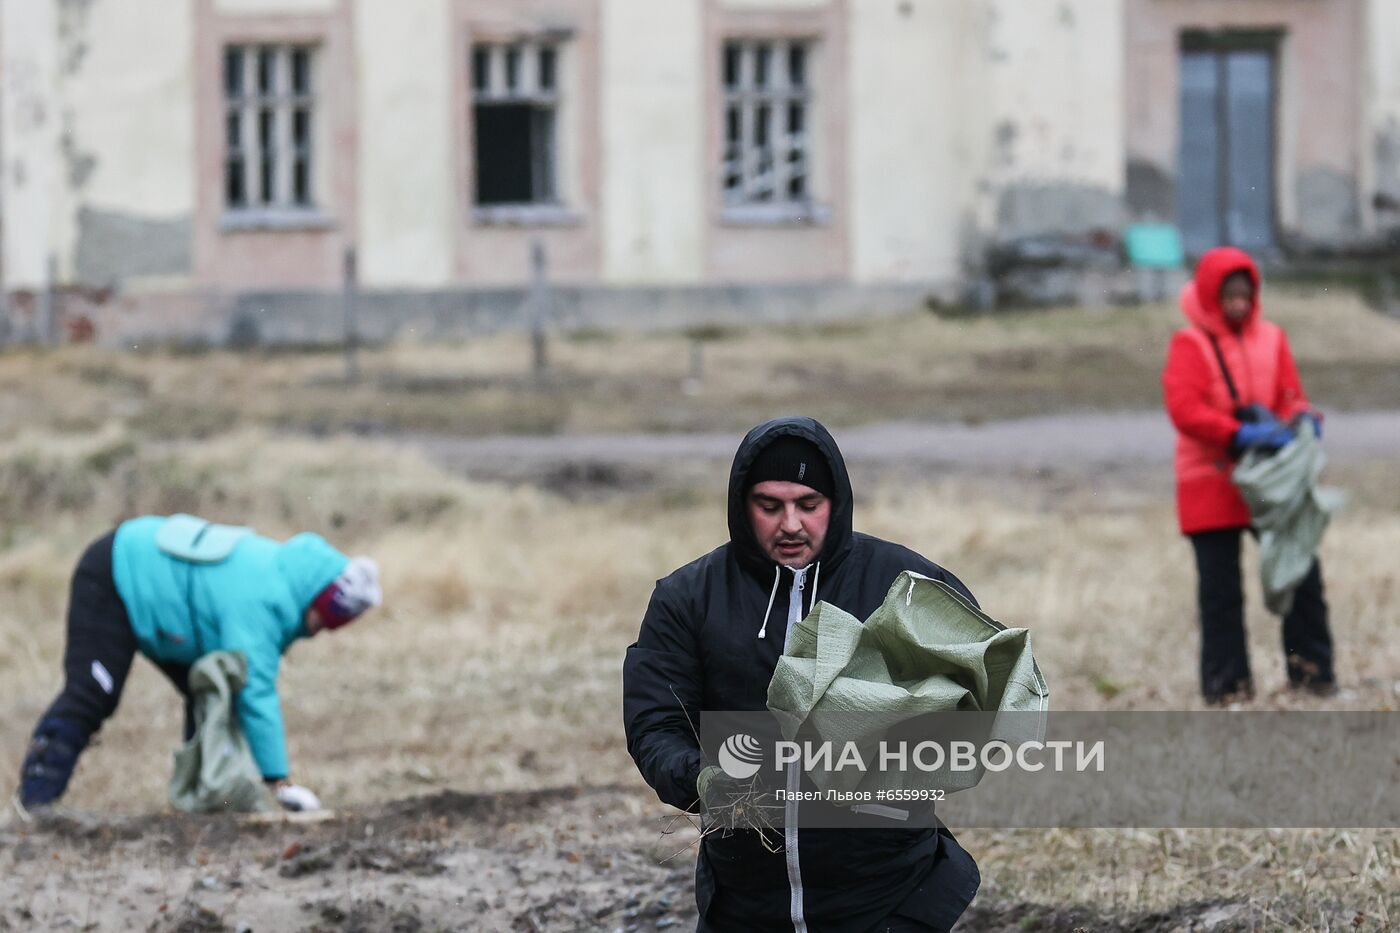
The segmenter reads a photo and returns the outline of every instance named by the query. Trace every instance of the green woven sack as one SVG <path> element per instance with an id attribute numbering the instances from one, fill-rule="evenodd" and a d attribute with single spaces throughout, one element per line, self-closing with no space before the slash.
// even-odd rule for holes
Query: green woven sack
<path id="1" fill-rule="evenodd" d="M 1259 535 L 1261 580 L 1266 604 L 1271 612 L 1283 616 L 1291 608 L 1294 592 L 1309 571 L 1332 513 L 1342 505 L 1345 497 L 1340 490 L 1315 486 L 1327 459 L 1313 429 L 1306 423 L 1298 429 L 1295 440 L 1271 455 L 1257 450 L 1246 451 L 1232 473 L 1232 480 L 1249 508 L 1252 523 Z"/>
<path id="2" fill-rule="evenodd" d="M 235 710 L 235 699 L 246 680 L 246 658 L 239 652 L 216 651 L 203 656 L 192 666 L 189 676 L 189 687 L 193 695 L 196 725 L 195 735 L 175 752 L 173 773 L 169 788 L 170 803 L 177 810 L 197 813 L 226 811 L 243 812 L 271 811 L 275 808 L 247 741 L 239 728 Z"/>
<path id="3" fill-rule="evenodd" d="M 798 624 L 770 682 L 767 701 L 786 739 L 855 743 L 865 761 L 874 761 L 879 743 L 899 723 L 924 714 L 960 711 L 986 713 L 984 740 L 1024 741 L 1041 738 L 1049 691 L 1032 655 L 1029 630 L 1008 628 L 981 612 L 948 584 L 906 570 L 897 577 L 879 608 L 864 622 L 822 601 Z M 813 772 L 810 776 L 820 790 L 893 787 L 901 778 L 872 771 L 867 775 L 846 771 Z M 941 775 L 937 785 L 951 791 L 974 785 L 981 771 Z"/>

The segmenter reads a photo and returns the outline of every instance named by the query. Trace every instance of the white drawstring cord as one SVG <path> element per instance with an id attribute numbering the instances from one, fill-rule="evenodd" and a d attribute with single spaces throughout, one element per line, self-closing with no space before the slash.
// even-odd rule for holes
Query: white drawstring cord
<path id="1" fill-rule="evenodd" d="M 813 577 L 813 584 L 809 601 L 809 614 L 815 608 L 815 604 L 820 578 L 821 562 L 817 561 L 815 571 Z"/>
<path id="2" fill-rule="evenodd" d="M 764 639 L 766 636 L 766 627 L 769 615 L 775 600 L 777 591 L 781 580 L 781 565 L 775 567 L 775 578 L 768 603 L 760 630 L 758 634 L 758 639 Z"/>

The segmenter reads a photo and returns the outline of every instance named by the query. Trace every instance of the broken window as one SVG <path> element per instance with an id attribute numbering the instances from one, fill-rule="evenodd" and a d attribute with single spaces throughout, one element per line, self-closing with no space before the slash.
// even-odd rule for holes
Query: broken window
<path id="1" fill-rule="evenodd" d="M 559 100 L 558 77 L 559 48 L 554 42 L 526 42 L 478 44 L 472 48 L 473 111 L 475 170 L 475 203 L 480 206 L 556 204 L 559 200 L 556 181 L 556 141 Z"/>
<path id="2" fill-rule="evenodd" d="M 228 45 L 224 52 L 223 77 L 225 103 L 225 203 L 230 212 L 277 208 L 306 210 L 314 206 L 313 168 L 314 50 L 308 45 Z"/>
<path id="3" fill-rule="evenodd" d="M 722 54 L 722 76 L 724 95 L 722 173 L 724 204 L 733 205 L 806 203 L 810 200 L 809 159 L 810 89 L 809 78 L 810 42 L 769 40 L 731 40 L 724 43 Z"/>

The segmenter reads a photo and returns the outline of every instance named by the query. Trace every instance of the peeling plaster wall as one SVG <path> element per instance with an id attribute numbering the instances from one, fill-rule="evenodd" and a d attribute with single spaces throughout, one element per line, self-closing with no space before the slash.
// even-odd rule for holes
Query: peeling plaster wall
<path id="1" fill-rule="evenodd" d="M 700 0 L 604 0 L 602 18 L 602 121 L 603 277 L 610 284 L 685 284 L 701 281 L 704 261 L 705 201 L 703 56 L 714 52 L 704 48 Z"/>
<path id="2" fill-rule="evenodd" d="M 0 0 L 0 16 L 5 24 L 1 35 L 4 76 L 0 83 L 0 112 L 3 116 L 3 161 L 0 165 L 4 215 L 3 268 L 5 289 L 41 288 L 48 280 L 47 264 L 49 253 L 57 247 L 56 202 L 61 192 L 62 181 L 56 157 L 60 125 L 56 96 L 58 57 L 55 6 L 39 0 Z"/>
<path id="3" fill-rule="evenodd" d="M 191 222 L 187 217 L 165 220 L 142 218 L 126 213 L 81 207 L 77 216 L 78 236 L 74 251 L 72 280 L 83 285 L 102 286 L 119 284 L 134 277 L 158 277 L 187 276 L 192 266 L 192 237 Z"/>
<path id="4" fill-rule="evenodd" d="M 1116 228 L 1121 222 L 1125 178 L 1123 0 L 1042 0 L 1030 4 L 1019 0 L 996 0 L 985 5 L 982 43 L 986 65 L 984 125 L 976 128 L 990 143 L 982 219 L 1001 239 L 1050 232 L 1084 232 L 1096 228 Z"/>
<path id="5" fill-rule="evenodd" d="M 451 39 L 448 0 L 359 0 L 356 12 L 360 137 L 364 142 L 359 167 L 359 219 L 358 240 L 361 280 L 367 285 L 431 288 L 450 284 L 452 277 L 453 223 L 459 212 L 452 172 L 451 109 L 454 74 L 449 61 Z"/>
<path id="6" fill-rule="evenodd" d="M 1310 239 L 1336 243 L 1355 238 L 1360 231 L 1360 219 L 1358 211 L 1358 187 L 1355 175 L 1326 168 L 1314 168 L 1304 169 L 1298 174 L 1294 188 L 1299 218 L 1297 229 Z"/>
<path id="7" fill-rule="evenodd" d="M 967 192 L 972 173 L 964 126 L 964 111 L 970 77 L 965 68 L 967 29 L 972 25 L 971 4 L 947 4 L 944 0 L 881 0 L 852 3 L 849 79 L 852 104 L 848 126 L 850 154 L 850 209 L 837 205 L 838 217 L 850 216 L 853 274 L 858 282 L 953 280 L 961 270 L 961 220 L 970 208 Z"/>
<path id="8" fill-rule="evenodd" d="M 84 285 L 114 285 L 134 276 L 187 276 L 191 270 L 190 218 L 194 209 L 193 56 L 190 5 L 166 0 L 58 0 L 61 103 L 59 151 L 65 203 L 61 216 L 65 278 Z"/>

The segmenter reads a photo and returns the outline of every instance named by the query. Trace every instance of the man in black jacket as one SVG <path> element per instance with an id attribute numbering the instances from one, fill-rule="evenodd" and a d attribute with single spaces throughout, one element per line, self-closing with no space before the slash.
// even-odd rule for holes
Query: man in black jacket
<path id="1" fill-rule="evenodd" d="M 852 493 L 844 461 L 831 434 L 814 419 L 793 417 L 766 422 L 750 431 L 736 452 L 727 490 L 730 541 L 657 582 L 636 643 L 628 649 L 624 666 L 624 715 L 629 750 L 642 774 L 664 803 L 696 813 L 701 803 L 697 782 L 707 765 L 694 729 L 701 711 L 764 711 L 769 684 L 789 631 L 820 599 L 864 620 L 879 606 L 899 572 L 910 570 L 944 582 L 973 597 L 956 577 L 907 548 L 852 531 Z M 981 884 L 976 864 L 945 829 L 808 829 L 786 831 L 786 844 L 773 851 L 755 831 L 714 832 L 703 837 L 697 864 L 696 891 L 701 931 L 889 931 L 948 930 Z"/>

